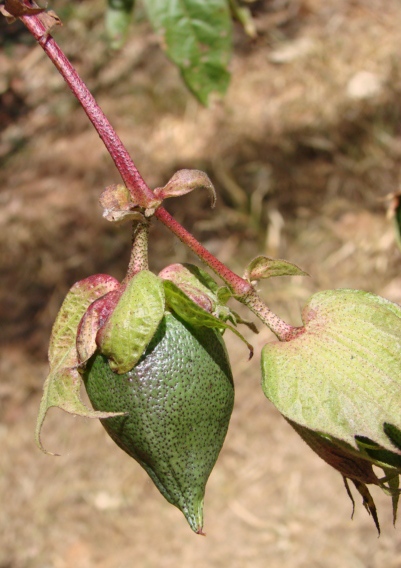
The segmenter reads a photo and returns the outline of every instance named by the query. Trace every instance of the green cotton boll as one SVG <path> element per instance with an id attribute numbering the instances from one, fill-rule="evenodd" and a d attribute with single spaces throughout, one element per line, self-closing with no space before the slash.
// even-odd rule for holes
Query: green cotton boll
<path id="1" fill-rule="evenodd" d="M 192 327 L 167 311 L 146 350 L 134 368 L 125 374 L 118 374 L 112 371 L 105 356 L 96 353 L 86 366 L 83 377 L 87 393 L 94 408 L 127 414 L 100 421 L 113 440 L 145 469 L 164 497 L 182 511 L 192 529 L 202 535 L 205 485 L 217 459 L 225 438 L 234 403 L 234 388 L 228 357 L 220 333 L 216 330 L 204 327 Z"/>

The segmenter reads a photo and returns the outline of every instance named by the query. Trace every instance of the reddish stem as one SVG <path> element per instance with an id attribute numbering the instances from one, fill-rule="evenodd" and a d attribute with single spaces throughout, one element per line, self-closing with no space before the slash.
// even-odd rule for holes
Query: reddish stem
<path id="1" fill-rule="evenodd" d="M 133 237 L 131 255 L 127 272 L 123 282 L 127 282 L 139 272 L 143 270 L 148 270 L 148 244 L 149 223 L 133 223 Z"/>
<path id="2" fill-rule="evenodd" d="M 243 279 L 234 273 L 206 249 L 183 227 L 161 206 L 155 211 L 155 217 L 167 227 L 200 258 L 227 284 L 229 285 L 234 294 L 242 297 L 254 289 L 249 282 Z"/>
<path id="3" fill-rule="evenodd" d="M 305 332 L 305 327 L 294 327 L 282 320 L 274 313 L 269 309 L 267 305 L 263 302 L 254 289 L 252 291 L 240 300 L 255 314 L 256 314 L 261 321 L 266 324 L 269 329 L 273 332 L 280 341 L 286 342 L 294 339 Z"/>
<path id="4" fill-rule="evenodd" d="M 79 102 L 105 145 L 127 187 L 130 191 L 135 203 L 146 209 L 150 209 L 154 206 L 155 200 L 154 194 L 144 181 L 123 144 L 91 93 L 52 36 L 48 35 L 44 26 L 36 15 L 22 16 L 21 19 L 56 67 Z M 210 253 L 163 208 L 159 207 L 154 215 L 164 224 L 202 260 L 229 286 L 236 295 L 242 296 L 251 290 L 251 285 L 234 273 Z"/>
<path id="5" fill-rule="evenodd" d="M 155 199 L 152 191 L 147 185 L 140 174 L 123 144 L 91 93 L 52 36 L 48 34 L 45 27 L 37 16 L 29 16 L 25 15 L 20 18 L 31 33 L 39 43 L 49 58 L 53 63 L 81 105 L 102 140 L 114 162 L 125 184 L 130 191 L 134 202 L 145 208 L 150 208 Z"/>
<path id="6" fill-rule="evenodd" d="M 54 64 L 81 105 L 105 145 L 134 201 L 141 207 L 145 209 L 151 209 L 155 207 L 155 196 L 140 174 L 123 144 L 94 98 L 72 65 L 54 39 L 48 32 L 38 16 L 17 14 Z M 280 319 L 266 306 L 258 296 L 251 284 L 234 273 L 208 251 L 161 206 L 155 211 L 155 217 L 167 227 L 184 243 L 228 285 L 237 299 L 248 306 L 276 335 L 280 340 L 285 341 L 294 337 L 299 331 Z M 135 272 L 137 268 L 137 259 L 133 259 L 128 270 Z M 19 0 L 22 6 L 27 6 L 23 0 Z"/>

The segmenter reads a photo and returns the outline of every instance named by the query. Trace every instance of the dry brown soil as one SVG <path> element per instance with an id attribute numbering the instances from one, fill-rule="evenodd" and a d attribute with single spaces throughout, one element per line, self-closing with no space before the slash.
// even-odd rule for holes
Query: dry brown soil
<path id="1" fill-rule="evenodd" d="M 248 364 L 246 348 L 234 337 L 226 336 L 236 380 L 236 404 L 226 443 L 208 484 L 205 506 L 205 538 L 193 535 L 181 514 L 163 499 L 143 471 L 108 439 L 98 422 L 74 418 L 56 410 L 50 412 L 43 433 L 44 445 L 61 457 L 44 456 L 34 445 L 33 434 L 42 385 L 47 372 L 46 351 L 51 325 L 66 291 L 77 280 L 101 271 L 122 278 L 129 254 L 130 229 L 112 227 L 102 219 L 97 199 L 104 186 L 119 181 L 118 174 L 88 122 L 48 60 L 18 27 L 0 26 L 0 277 L 0 568 L 175 568 L 183 566 L 221 568 L 399 568 L 401 564 L 401 530 L 392 526 L 390 498 L 373 489 L 383 532 L 380 538 L 358 497 L 354 520 L 340 475 L 318 460 L 261 394 L 259 366 L 260 348 L 274 337 L 265 329 L 251 339 L 257 355 Z M 177 168 L 205 169 L 216 185 L 219 201 L 215 211 L 209 210 L 207 196 L 201 192 L 168 204 L 174 215 L 223 261 L 241 274 L 248 260 L 259 253 L 291 260 L 311 274 L 311 278 L 283 278 L 260 285 L 262 295 L 277 314 L 297 325 L 301 306 L 315 290 L 343 287 L 362 288 L 401 302 L 400 255 L 389 210 L 389 194 L 399 191 L 401 147 L 401 5 L 399 0 L 268 0 L 252 3 L 259 37 L 251 41 L 236 27 L 231 86 L 226 97 L 203 109 L 186 91 L 177 72 L 166 60 L 140 12 L 127 46 L 118 54 L 109 54 L 102 38 L 102 1 L 70 2 L 59 0 L 50 3 L 65 22 L 54 34 L 90 86 L 152 188 L 165 183 Z M 156 271 L 172 261 L 195 260 L 164 228 L 154 223 L 151 244 L 151 267 Z"/>

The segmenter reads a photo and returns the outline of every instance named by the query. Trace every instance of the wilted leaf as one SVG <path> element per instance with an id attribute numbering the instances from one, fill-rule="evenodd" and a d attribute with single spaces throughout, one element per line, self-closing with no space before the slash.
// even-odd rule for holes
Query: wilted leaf
<path id="1" fill-rule="evenodd" d="M 128 283 L 111 315 L 99 332 L 97 340 L 100 352 L 108 358 L 111 369 L 120 374 L 125 373 L 132 369 L 139 360 L 155 333 L 164 314 L 165 304 L 162 280 L 149 271 L 143 270 L 134 276 Z"/>
<path id="2" fill-rule="evenodd" d="M 386 472 L 389 476 L 389 490 L 385 485 L 382 480 L 379 480 L 373 469 L 373 464 L 362 456 L 352 447 L 347 444 L 300 426 L 288 419 L 289 423 L 314 452 L 327 463 L 341 473 L 343 477 L 346 490 L 348 495 L 351 500 L 354 512 L 355 503 L 347 481 L 351 480 L 360 494 L 363 498 L 363 504 L 373 519 L 377 529 L 380 535 L 380 527 L 376 507 L 373 499 L 367 487 L 367 484 L 373 484 L 379 486 L 387 492 L 391 493 L 393 500 L 393 516 L 395 521 L 398 502 L 398 474 L 396 470 L 387 470 Z"/>
<path id="3" fill-rule="evenodd" d="M 216 202 L 216 193 L 213 185 L 206 173 L 198 170 L 185 169 L 177 171 L 165 186 L 161 188 L 156 188 L 154 191 L 155 196 L 162 201 L 167 198 L 182 196 L 197 189 L 207 189 L 211 198 L 211 206 L 214 207 Z"/>
<path id="4" fill-rule="evenodd" d="M 33 15 L 38 14 L 42 12 L 46 9 L 47 3 L 45 7 L 33 6 L 29 6 L 24 2 L 20 0 L 5 0 L 4 4 L 4 8 L 0 5 L 0 10 L 3 15 L 6 16 L 11 24 L 15 19 L 25 15 Z"/>
<path id="5" fill-rule="evenodd" d="M 244 279 L 251 281 L 257 281 L 257 280 L 280 276 L 292 276 L 297 275 L 304 276 L 308 276 L 308 274 L 294 264 L 284 260 L 278 259 L 274 259 L 261 255 L 252 260 L 246 269 L 244 275 Z"/>
<path id="6" fill-rule="evenodd" d="M 338 471 L 346 478 L 358 481 L 362 483 L 379 485 L 378 479 L 373 470 L 373 464 L 369 461 L 358 455 L 358 452 L 351 446 L 347 447 L 344 443 L 336 443 L 332 438 L 322 435 L 307 428 L 303 427 L 288 419 L 289 423 L 301 437 L 321 458 Z"/>
<path id="7" fill-rule="evenodd" d="M 203 104 L 207 104 L 210 93 L 217 92 L 224 94 L 229 82 L 229 74 L 227 68 L 232 46 L 232 26 L 230 10 L 226 0 L 144 0 L 145 7 L 154 28 L 161 36 L 162 44 L 171 60 L 178 66 L 184 79 L 188 86 Z"/>
<path id="8" fill-rule="evenodd" d="M 60 309 L 53 327 L 50 342 L 48 358 L 49 356 L 50 371 L 45 383 L 43 395 L 40 406 L 35 434 L 36 443 L 44 451 L 40 438 L 40 434 L 43 423 L 49 408 L 54 406 L 70 413 L 92 418 L 104 418 L 111 414 L 96 412 L 86 407 L 81 400 L 80 393 L 81 380 L 77 370 L 78 358 L 76 347 L 76 338 L 79 321 L 91 303 L 111 291 L 117 289 L 120 285 L 118 281 L 110 276 L 101 274 L 92 276 L 75 284 L 68 293 Z"/>
<path id="9" fill-rule="evenodd" d="M 104 210 L 103 213 L 103 217 L 109 221 L 118 223 L 130 220 L 133 221 L 145 222 L 145 216 L 137 209 L 138 205 L 133 202 L 129 191 L 123 184 L 114 184 L 107 187 L 101 194 L 99 201 Z"/>

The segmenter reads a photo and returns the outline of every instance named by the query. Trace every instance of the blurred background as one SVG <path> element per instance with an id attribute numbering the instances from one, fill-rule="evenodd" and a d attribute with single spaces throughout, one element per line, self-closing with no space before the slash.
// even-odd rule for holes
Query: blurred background
<path id="1" fill-rule="evenodd" d="M 76 281 L 99 271 L 122 278 L 130 255 L 130 226 L 114 227 L 102 218 L 98 198 L 104 187 L 121 179 L 92 127 L 46 56 L 19 24 L 8 25 L 0 20 L 0 468 L 0 568 L 54 568 L 199 567 L 398 568 L 401 564 L 401 529 L 393 529 L 390 498 L 373 489 L 382 528 L 380 539 L 358 496 L 354 515 L 340 475 L 320 461 L 302 442 L 264 397 L 260 388 L 259 355 L 262 346 L 275 338 L 259 324 L 260 335 L 247 337 L 255 345 L 255 357 L 250 364 L 246 348 L 233 336 L 226 335 L 236 383 L 236 404 L 227 440 L 206 491 L 204 538 L 192 534 L 183 516 L 164 500 L 138 465 L 111 443 L 98 422 L 74 418 L 56 410 L 50 411 L 43 432 L 44 445 L 62 457 L 45 456 L 34 446 L 33 435 L 42 386 L 47 373 L 46 352 L 52 323 L 68 289 Z M 312 278 L 281 278 L 260 284 L 260 292 L 273 310 L 292 324 L 300 324 L 300 310 L 310 294 L 323 288 L 359 287 L 401 303 L 400 253 L 391 216 L 391 195 L 400 191 L 401 125 L 401 5 L 399 0 L 260 0 L 250 3 L 258 36 L 251 40 L 239 25 L 234 29 L 234 52 L 230 66 L 232 77 L 227 95 L 204 108 L 187 91 L 177 71 L 167 60 L 139 5 L 127 45 L 118 53 L 110 53 L 104 40 L 104 3 L 99 0 L 53 0 L 50 4 L 65 24 L 53 33 L 109 117 L 150 187 L 163 186 L 178 168 L 195 168 L 207 171 L 219 194 L 216 210 L 210 210 L 206 191 L 168 202 L 167 209 L 223 262 L 241 275 L 248 261 L 258 254 L 284 258 L 301 266 Z M 195 262 L 195 258 L 157 222 L 151 229 L 150 264 L 155 272 L 172 262 Z"/>

